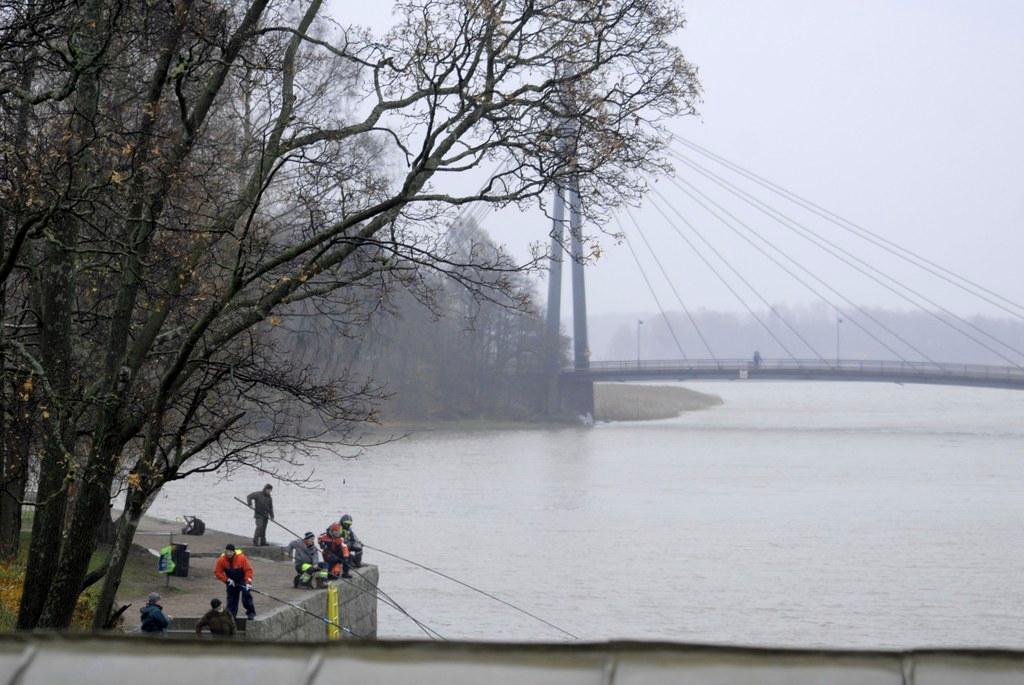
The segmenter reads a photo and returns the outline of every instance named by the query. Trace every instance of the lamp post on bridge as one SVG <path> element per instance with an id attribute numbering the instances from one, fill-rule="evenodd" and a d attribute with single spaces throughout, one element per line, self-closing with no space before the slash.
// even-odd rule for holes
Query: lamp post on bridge
<path id="1" fill-rule="evenodd" d="M 844 319 L 837 314 L 836 325 L 836 366 L 838 371 L 840 365 L 840 336 L 841 324 L 843 323 Z"/>
<path id="2" fill-rule="evenodd" d="M 638 371 L 639 371 L 641 362 L 640 342 L 640 338 L 641 328 L 644 324 L 644 321 L 637 319 L 636 336 L 636 358 Z"/>

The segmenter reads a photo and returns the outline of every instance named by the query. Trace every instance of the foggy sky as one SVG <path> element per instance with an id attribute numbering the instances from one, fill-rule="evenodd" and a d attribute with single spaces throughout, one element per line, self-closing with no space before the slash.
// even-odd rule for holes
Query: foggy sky
<path id="1" fill-rule="evenodd" d="M 689 25 L 676 40 L 699 70 L 705 92 L 699 116 L 681 119 L 672 130 L 880 234 L 1019 302 L 1024 300 L 1019 258 L 1024 251 L 1024 191 L 1020 171 L 1024 154 L 1024 41 L 1024 4 L 1007 0 L 980 3 L 931 0 L 832 2 L 801 0 L 767 3 L 754 0 L 690 0 L 685 4 Z M 693 181 L 777 246 L 857 304 L 908 310 L 913 306 L 785 230 L 680 166 L 679 177 Z M 769 303 L 795 306 L 820 304 L 820 300 L 683 197 L 671 183 L 661 182 L 657 187 L 699 228 Z M 746 311 L 652 208 L 645 206 L 637 215 L 688 308 Z M 654 302 L 626 248 L 605 237 L 603 259 L 588 270 L 588 305 L 593 315 L 657 311 Z M 997 310 L 891 258 L 823 222 L 763 194 L 765 200 L 931 299 L 960 313 L 1000 314 Z M 483 226 L 516 254 L 525 255 L 530 242 L 542 241 L 550 227 L 540 214 L 528 217 L 506 212 L 488 216 Z M 336 3 L 332 11 L 340 22 L 384 27 L 390 22 L 390 3 Z M 624 221 L 665 309 L 678 311 L 681 307 L 625 217 Z M 727 274 L 746 301 L 763 311 L 763 301 Z"/>

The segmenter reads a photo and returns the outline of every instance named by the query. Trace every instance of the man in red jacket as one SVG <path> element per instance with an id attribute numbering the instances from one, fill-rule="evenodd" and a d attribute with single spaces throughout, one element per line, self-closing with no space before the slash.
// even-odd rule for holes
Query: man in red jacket
<path id="1" fill-rule="evenodd" d="M 227 611 L 233 617 L 237 615 L 239 595 L 241 596 L 247 619 L 253 619 L 255 615 L 255 610 L 251 592 L 253 576 L 253 570 L 247 558 L 241 551 L 236 551 L 235 545 L 228 543 L 225 548 L 225 552 L 220 556 L 215 564 L 214 571 L 216 577 L 226 585 L 227 597 Z"/>
<path id="2" fill-rule="evenodd" d="M 339 523 L 335 522 L 330 525 L 327 531 L 318 540 L 324 561 L 332 578 L 350 578 L 349 567 L 349 550 L 345 542 L 343 532 Z"/>

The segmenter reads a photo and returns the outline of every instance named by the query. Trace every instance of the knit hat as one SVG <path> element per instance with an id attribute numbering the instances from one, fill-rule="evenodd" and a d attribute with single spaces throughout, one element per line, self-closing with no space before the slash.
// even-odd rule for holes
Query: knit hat
<path id="1" fill-rule="evenodd" d="M 161 599 L 161 594 L 154 592 L 150 592 L 147 598 L 150 603 L 155 603 Z"/>
<path id="2" fill-rule="evenodd" d="M 225 547 L 226 552 L 227 551 L 235 551 L 235 545 L 232 543 L 228 543 Z"/>
<path id="3" fill-rule="evenodd" d="M 216 598 L 215 598 L 210 601 L 210 604 L 211 608 L 216 609 L 220 607 L 222 603 L 220 599 Z"/>

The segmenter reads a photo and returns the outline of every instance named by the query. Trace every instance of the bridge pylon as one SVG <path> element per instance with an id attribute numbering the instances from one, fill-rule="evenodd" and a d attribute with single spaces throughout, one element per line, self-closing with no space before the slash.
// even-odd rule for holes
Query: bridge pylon
<path id="1" fill-rule="evenodd" d="M 572 284 L 573 328 L 573 357 L 575 370 L 586 370 L 590 367 L 585 284 L 581 202 L 577 177 L 573 177 L 568 188 L 556 187 L 553 205 L 553 221 L 549 259 L 549 272 L 546 323 L 548 350 L 548 371 L 547 414 L 554 416 L 564 415 L 593 417 L 594 408 L 593 381 L 561 378 L 561 295 L 562 263 L 565 252 L 565 200 L 568 195 L 570 247 Z"/>

